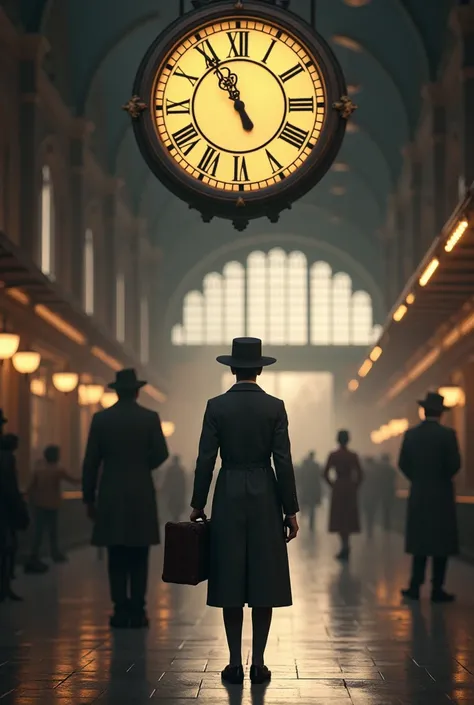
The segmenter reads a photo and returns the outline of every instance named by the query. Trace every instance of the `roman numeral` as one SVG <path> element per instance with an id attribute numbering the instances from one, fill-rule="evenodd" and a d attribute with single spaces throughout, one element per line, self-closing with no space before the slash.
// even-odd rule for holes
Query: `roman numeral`
<path id="1" fill-rule="evenodd" d="M 190 99 L 185 100 L 180 102 L 174 102 L 167 98 L 166 109 L 166 115 L 175 114 L 190 114 Z"/>
<path id="2" fill-rule="evenodd" d="M 238 182 L 249 181 L 248 171 L 247 168 L 246 161 L 245 157 L 234 156 L 234 176 L 233 181 Z"/>
<path id="3" fill-rule="evenodd" d="M 314 112 L 314 97 L 309 98 L 289 98 L 289 112 L 296 112 L 305 111 Z"/>
<path id="4" fill-rule="evenodd" d="M 198 133 L 192 124 L 189 125 L 181 129 L 172 135 L 178 149 L 181 150 L 186 157 L 198 143 L 200 140 Z"/>
<path id="5" fill-rule="evenodd" d="M 301 149 L 303 145 L 309 134 L 309 132 L 295 126 L 290 123 L 287 123 L 284 128 L 282 134 L 281 132 L 280 138 L 296 148 Z"/>
<path id="6" fill-rule="evenodd" d="M 182 77 L 185 78 L 191 82 L 189 83 L 191 83 L 193 87 L 197 82 L 199 80 L 198 77 L 192 76 L 187 74 L 178 66 L 175 71 L 174 76 Z"/>
<path id="7" fill-rule="evenodd" d="M 273 39 L 262 61 L 262 63 L 266 64 L 268 59 L 274 48 L 277 42 L 277 40 Z"/>
<path id="8" fill-rule="evenodd" d="M 206 40 L 194 48 L 204 57 L 206 64 L 207 68 L 210 68 L 219 64 L 220 60 L 211 44 L 209 40 Z"/>
<path id="9" fill-rule="evenodd" d="M 197 168 L 205 172 L 215 178 L 221 154 L 214 149 L 210 146 L 208 146 Z"/>
<path id="10" fill-rule="evenodd" d="M 274 174 L 283 168 L 283 167 L 269 151 L 270 150 L 265 150 L 268 159 L 271 167 Z"/>
<path id="11" fill-rule="evenodd" d="M 237 32 L 228 32 L 227 35 L 229 39 L 231 46 L 230 51 L 227 58 L 234 57 L 249 57 L 249 31 L 239 31 Z"/>
<path id="12" fill-rule="evenodd" d="M 304 72 L 304 67 L 300 64 L 298 64 L 293 67 L 282 74 L 281 73 L 280 78 L 282 81 L 284 83 L 288 81 L 303 72 Z"/>

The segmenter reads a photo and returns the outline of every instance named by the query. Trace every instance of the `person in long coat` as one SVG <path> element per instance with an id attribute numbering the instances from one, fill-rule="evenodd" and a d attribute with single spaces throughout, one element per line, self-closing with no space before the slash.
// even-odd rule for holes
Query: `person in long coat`
<path id="1" fill-rule="evenodd" d="M 217 361 L 231 368 L 238 381 L 228 392 L 209 401 L 205 413 L 195 473 L 191 521 L 203 519 L 218 451 L 223 462 L 218 477 L 213 501 L 211 521 L 211 561 L 207 605 L 222 608 L 230 656 L 230 663 L 222 672 L 222 679 L 231 683 L 243 683 L 242 644 L 243 608 L 245 604 L 252 608 L 253 636 L 252 663 L 249 677 L 254 684 L 270 681 L 271 673 L 264 663 L 264 653 L 271 624 L 272 608 L 290 606 L 292 598 L 287 550 L 287 542 L 296 537 L 298 530 L 296 515 L 299 510 L 288 430 L 288 421 L 284 402 L 265 393 L 255 382 L 263 367 L 276 363 L 274 358 L 262 357 L 261 340 L 253 338 L 238 338 L 233 341 L 232 356 L 218 356 Z"/>
<path id="2" fill-rule="evenodd" d="M 322 497 L 321 480 L 321 468 L 315 459 L 316 456 L 314 451 L 311 451 L 303 462 L 301 469 L 301 485 L 303 501 L 303 507 L 306 511 L 308 515 L 310 531 L 314 533 L 316 512 L 316 507 L 320 505 Z"/>
<path id="3" fill-rule="evenodd" d="M 140 628 L 148 625 L 145 604 L 148 570 L 149 547 L 160 543 L 156 493 L 151 471 L 161 465 L 169 457 L 158 414 L 139 405 L 137 399 L 139 391 L 146 383 L 138 380 L 134 369 L 125 369 L 117 373 L 116 381 L 108 386 L 118 394 L 118 402 L 108 409 L 96 413 L 92 419 L 83 466 L 83 500 L 94 523 L 92 545 L 108 548 L 108 569 L 111 597 L 115 609 L 110 621 L 112 627 L 121 628 L 129 627 Z"/>
<path id="4" fill-rule="evenodd" d="M 329 524 L 329 533 L 339 533 L 341 541 L 341 549 L 336 558 L 344 561 L 348 560 L 350 555 L 350 534 L 360 533 L 360 523 L 358 503 L 358 491 L 363 479 L 363 474 L 357 454 L 348 449 L 351 434 L 346 430 L 340 430 L 337 435 L 338 449 L 329 454 L 323 476 L 332 489 Z M 335 471 L 335 479 L 331 479 L 331 470 Z"/>
<path id="5" fill-rule="evenodd" d="M 402 591 L 403 596 L 417 601 L 425 578 L 427 558 L 432 556 L 432 588 L 431 599 L 435 602 L 453 602 L 454 596 L 444 591 L 448 557 L 457 554 L 459 549 L 454 479 L 462 464 L 456 434 L 453 429 L 441 425 L 440 421 L 443 413 L 446 409 L 443 396 L 430 391 L 424 399 L 417 402 L 425 410 L 425 420 L 405 433 L 399 457 L 399 468 L 411 483 L 407 513 L 406 536 L 406 552 L 413 556 L 411 581 L 408 589 Z"/>

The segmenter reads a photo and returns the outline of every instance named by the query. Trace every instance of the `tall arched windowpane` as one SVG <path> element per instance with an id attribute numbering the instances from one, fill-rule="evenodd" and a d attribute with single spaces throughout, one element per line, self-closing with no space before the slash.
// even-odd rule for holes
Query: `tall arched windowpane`
<path id="1" fill-rule="evenodd" d="M 116 337 L 119 342 L 125 342 L 126 332 L 126 295 L 125 278 L 123 273 L 118 273 L 116 281 Z"/>
<path id="2" fill-rule="evenodd" d="M 201 345 L 206 344 L 204 321 L 204 297 L 199 291 L 193 291 L 186 295 L 184 302 L 183 321 L 185 339 L 186 345 Z"/>
<path id="3" fill-rule="evenodd" d="M 266 257 L 263 252 L 254 252 L 248 257 L 247 264 L 247 335 L 253 337 L 258 337 L 267 342 L 267 276 Z"/>
<path id="4" fill-rule="evenodd" d="M 224 281 L 224 342 L 231 343 L 233 338 L 245 336 L 245 271 L 243 266 L 237 262 L 230 262 L 225 266 L 223 271 Z"/>
<path id="5" fill-rule="evenodd" d="M 277 345 L 285 345 L 287 342 L 287 290 L 286 282 L 287 276 L 287 257 L 285 252 L 280 247 L 270 251 L 268 255 L 268 275 L 269 279 L 268 286 L 268 324 L 269 328 L 267 334 L 268 337 L 266 342 Z"/>
<path id="6" fill-rule="evenodd" d="M 311 271 L 310 313 L 311 333 L 311 344 L 316 345 L 329 345 L 331 341 L 331 280 L 332 272 L 330 266 L 323 262 L 317 262 L 312 266 Z"/>
<path id="7" fill-rule="evenodd" d="M 94 267 L 94 240 L 92 230 L 88 228 L 85 233 L 84 248 L 84 305 L 85 311 L 88 315 L 92 315 L 94 312 L 94 288 L 94 280 L 95 276 Z"/>
<path id="8" fill-rule="evenodd" d="M 223 306 L 224 300 L 223 281 L 221 275 L 215 273 L 211 273 L 204 278 L 203 287 L 205 303 L 205 316 L 206 342 L 210 345 L 223 343 L 224 334 L 223 327 Z"/>
<path id="9" fill-rule="evenodd" d="M 368 345 L 372 342 L 373 336 L 372 305 L 370 295 L 363 291 L 354 292 L 352 299 L 352 329 L 351 342 L 355 345 Z"/>
<path id="10" fill-rule="evenodd" d="M 346 274 L 342 273 L 337 273 L 333 279 L 332 293 L 333 319 L 332 342 L 335 345 L 346 345 L 350 344 L 350 318 L 352 286 L 350 277 Z"/>
<path id="11" fill-rule="evenodd" d="M 142 296 L 140 303 L 140 355 L 141 363 L 145 365 L 149 363 L 149 308 L 148 299 L 146 296 Z"/>
<path id="12" fill-rule="evenodd" d="M 292 252 L 288 258 L 287 281 L 287 300 L 288 312 L 287 343 L 290 345 L 306 345 L 308 342 L 308 269 L 306 256 L 300 252 Z"/>
<path id="13" fill-rule="evenodd" d="M 55 224 L 54 201 L 54 193 L 50 167 L 46 165 L 42 169 L 42 185 L 40 206 L 40 246 L 39 259 L 40 267 L 43 273 L 53 280 L 55 265 L 54 259 L 55 239 Z"/>
<path id="14" fill-rule="evenodd" d="M 177 324 L 172 328 L 171 335 L 171 339 L 172 345 L 177 346 L 181 346 L 186 344 L 185 333 L 183 326 L 181 324 Z"/>

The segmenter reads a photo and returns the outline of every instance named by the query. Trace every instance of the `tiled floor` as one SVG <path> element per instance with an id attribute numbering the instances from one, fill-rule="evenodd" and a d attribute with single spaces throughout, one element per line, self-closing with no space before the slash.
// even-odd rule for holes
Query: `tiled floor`
<path id="1" fill-rule="evenodd" d="M 20 576 L 15 587 L 28 599 L 24 604 L 0 605 L 0 704 L 82 705 L 86 703 L 137 705 L 151 700 L 166 705 L 187 705 L 191 702 L 237 705 L 258 705 L 297 702 L 301 705 L 437 705 L 451 702 L 474 703 L 474 568 L 457 562 L 451 567 L 449 585 L 460 596 L 457 606 L 432 606 L 424 600 L 418 608 L 401 605 L 398 591 L 405 581 L 407 564 L 399 537 L 378 534 L 370 544 L 362 536 L 356 540 L 350 567 L 341 567 L 333 558 L 338 543 L 325 534 L 321 516 L 319 532 L 314 539 L 304 530 L 290 548 L 295 602 L 293 609 L 277 610 L 266 659 L 273 672 L 273 682 L 267 687 L 223 687 L 218 673 L 228 660 L 219 610 L 205 608 L 205 586 L 190 588 L 164 585 L 160 579 L 160 550 L 154 552 L 149 607 L 152 624 L 150 631 L 111 633 L 106 623 L 109 609 L 104 566 L 91 548 L 72 553 L 70 563 L 40 577 Z M 248 657 L 251 636 L 246 613 L 245 651 Z"/>

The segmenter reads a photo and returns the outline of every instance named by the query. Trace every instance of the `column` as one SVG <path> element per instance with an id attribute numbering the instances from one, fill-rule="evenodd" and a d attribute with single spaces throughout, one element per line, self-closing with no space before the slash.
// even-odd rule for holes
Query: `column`
<path id="1" fill-rule="evenodd" d="M 433 113 L 433 155 L 434 177 L 434 210 L 436 234 L 441 231 L 450 213 L 446 213 L 446 115 L 445 94 L 443 88 L 439 83 L 429 85 L 426 90 L 427 97 L 430 101 Z"/>
<path id="2" fill-rule="evenodd" d="M 85 234 L 84 211 L 84 140 L 81 134 L 71 140 L 70 145 L 71 185 L 71 210 L 72 216 L 70 226 L 71 240 L 69 248 L 69 255 L 71 259 L 72 290 L 74 297 L 83 308 L 84 302 L 84 240 Z"/>
<path id="3" fill-rule="evenodd" d="M 462 5 L 453 9 L 451 19 L 451 25 L 462 43 L 462 62 L 463 100 L 463 125 L 461 139 L 463 147 L 463 174 L 466 188 L 474 182 L 474 131 L 472 127 L 474 120 L 474 5 Z"/>
<path id="4" fill-rule="evenodd" d="M 105 279 L 102 291 L 106 292 L 106 307 L 107 326 L 115 339 L 116 325 L 116 288 L 117 266 L 117 246 L 116 242 L 117 236 L 116 229 L 117 219 L 116 215 L 117 203 L 117 191 L 113 190 L 105 196 L 103 203 L 104 213 L 104 251 L 107 259 L 107 263 L 100 275 Z M 117 183 L 117 189 L 120 187 Z"/>

